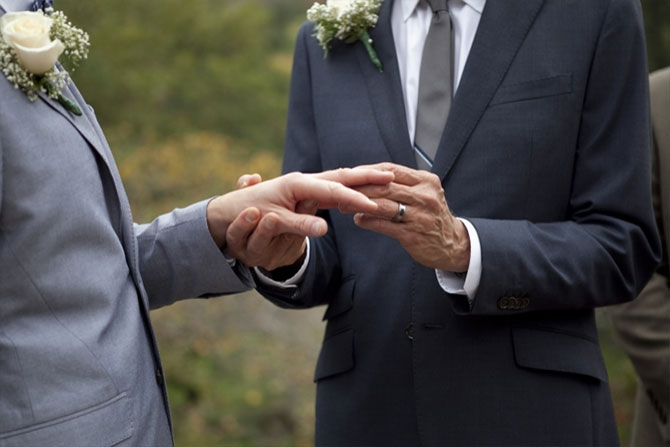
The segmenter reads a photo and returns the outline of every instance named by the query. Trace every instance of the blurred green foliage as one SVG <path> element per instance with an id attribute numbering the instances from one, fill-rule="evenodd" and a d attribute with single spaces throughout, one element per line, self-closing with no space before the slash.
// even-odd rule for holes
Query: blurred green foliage
<path id="1" fill-rule="evenodd" d="M 272 150 L 280 154 L 284 128 L 293 36 L 304 14 L 305 3 L 285 0 L 265 1 L 164 0 L 160 1 L 117 0 L 113 2 L 62 0 L 57 5 L 66 11 L 71 20 L 88 31 L 91 37 L 91 54 L 74 75 L 78 87 L 83 91 L 110 135 L 120 134 L 124 141 L 151 138 L 159 139 L 196 131 L 210 131 L 224 134 L 243 143 L 249 150 Z"/>
<path id="2" fill-rule="evenodd" d="M 258 171 L 266 178 L 279 174 L 294 36 L 311 1 L 277 0 L 115 0 L 57 0 L 57 6 L 91 35 L 91 55 L 73 75 L 80 90 L 95 108 L 117 159 L 137 221 L 145 221 L 162 212 L 232 189 L 239 174 Z M 277 309 L 253 293 L 214 300 L 184 302 L 152 313 L 166 371 L 177 446 L 307 446 L 312 444 L 314 389 L 311 379 L 323 329 L 319 310 L 290 312 Z M 629 439 L 636 376 L 629 361 L 616 346 L 605 312 L 599 312 L 600 335 L 610 379 L 622 441 Z M 670 3 L 666 0 L 641 0 L 645 10 L 650 69 L 670 65 Z"/>

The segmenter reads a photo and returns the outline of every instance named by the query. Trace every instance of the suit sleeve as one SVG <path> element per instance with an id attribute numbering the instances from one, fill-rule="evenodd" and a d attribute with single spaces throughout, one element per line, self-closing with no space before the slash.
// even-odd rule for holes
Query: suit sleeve
<path id="1" fill-rule="evenodd" d="M 582 110 L 570 202 L 566 221 L 542 223 L 483 219 L 470 219 L 480 237 L 482 249 L 482 277 L 472 310 L 460 308 L 463 313 L 496 315 L 543 310 L 571 310 L 604 306 L 633 299 L 647 282 L 660 259 L 660 244 L 652 210 L 648 89 L 643 32 L 639 1 L 612 0 L 604 19 L 591 66 Z M 509 302 L 525 304 L 520 308 L 504 309 Z"/>
<path id="2" fill-rule="evenodd" d="M 299 31 L 296 43 L 292 76 L 283 166 L 282 173 L 295 172 L 319 172 L 323 170 L 318 148 L 318 142 L 312 102 L 312 88 L 309 64 L 309 54 L 307 48 L 307 39 L 311 38 L 312 27 L 308 22 Z M 324 212 L 319 214 L 328 222 L 329 228 L 327 235 L 321 238 L 310 239 L 310 259 L 303 280 L 296 289 L 281 289 L 258 283 L 257 290 L 265 297 L 279 306 L 290 308 L 305 308 L 327 303 L 336 288 L 332 286 L 338 282 L 340 277 L 339 259 L 334 232 L 330 223 L 330 212 Z"/>
<path id="3" fill-rule="evenodd" d="M 236 293 L 248 290 L 252 283 L 247 269 L 231 266 L 211 237 L 206 220 L 206 208 L 208 201 L 203 201 L 182 209 L 177 209 L 172 212 L 159 217 L 149 224 L 135 226 L 141 275 L 149 298 L 151 308 L 156 308 L 170 304 L 181 299 L 212 296 Z"/>

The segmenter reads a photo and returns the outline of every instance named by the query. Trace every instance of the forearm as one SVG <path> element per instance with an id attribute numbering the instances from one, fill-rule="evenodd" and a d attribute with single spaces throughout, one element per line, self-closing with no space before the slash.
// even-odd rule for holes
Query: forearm
<path id="1" fill-rule="evenodd" d="M 633 299 L 646 282 L 656 263 L 655 249 L 649 240 L 653 233 L 651 228 L 647 228 L 648 233 L 638 226 L 611 218 L 608 223 L 584 224 L 569 221 L 563 222 L 536 224 L 526 221 L 500 221 L 484 219 L 471 219 L 481 239 L 482 253 L 482 269 L 481 280 L 472 312 L 476 314 L 507 315 L 512 313 L 551 310 L 572 310 L 611 305 Z"/>
<path id="2" fill-rule="evenodd" d="M 177 209 L 170 213 L 160 216 L 150 224 L 134 226 L 136 235 L 142 278 L 150 300 L 151 307 L 155 308 L 170 304 L 178 300 L 203 296 L 236 293 L 249 289 L 249 280 L 241 280 L 236 272 L 226 260 L 210 233 L 206 216 L 207 201 L 203 201 L 182 209 Z"/>
<path id="3" fill-rule="evenodd" d="M 525 211 L 521 220 L 470 219 L 480 236 L 482 251 L 482 275 L 473 312 L 481 314 L 507 314 L 540 310 L 581 309 L 608 305 L 634 299 L 654 271 L 660 256 L 660 247 L 651 199 L 651 164 L 648 83 L 644 55 L 644 39 L 639 3 L 612 1 L 605 17 L 592 58 L 590 71 L 583 85 L 585 95 L 577 112 L 580 117 L 576 143 L 564 140 L 543 158 L 537 157 L 538 164 L 551 162 L 551 154 L 570 153 L 570 182 L 559 182 L 546 176 L 531 179 L 528 184 L 529 193 L 542 191 L 542 199 L 532 206 L 540 208 L 551 199 L 553 206 L 540 213 L 533 208 Z M 550 172 L 551 166 L 542 166 L 545 172 Z M 505 297 L 521 299 L 503 301 Z"/>

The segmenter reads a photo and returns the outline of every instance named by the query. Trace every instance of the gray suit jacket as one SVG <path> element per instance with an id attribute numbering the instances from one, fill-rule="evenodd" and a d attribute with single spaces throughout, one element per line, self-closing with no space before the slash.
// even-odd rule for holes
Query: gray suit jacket
<path id="1" fill-rule="evenodd" d="M 158 352 L 149 317 L 149 310 L 189 297 L 238 292 L 246 288 L 212 241 L 205 218 L 206 201 L 160 217 L 149 225 L 135 226 L 113 156 L 94 115 L 73 85 L 65 93 L 78 103 L 85 115 L 73 116 L 58 103 L 43 96 L 33 103 L 0 75 L 0 446 L 107 446 L 116 445 L 163 446 L 172 444 L 166 393 Z M 28 6 L 28 1 L 0 0 L 0 14 Z"/>
<path id="2" fill-rule="evenodd" d="M 640 379 L 637 396 L 632 442 L 634 447 L 659 446 L 670 447 L 670 288 L 667 275 L 655 274 L 635 301 L 610 309 L 611 316 L 623 347 L 631 359 Z M 659 228 L 663 233 L 667 260 L 668 243 L 670 239 L 670 67 L 651 74 L 650 80 L 651 86 L 650 92 L 654 143 L 654 204 L 657 217 L 661 218 Z"/>
<path id="3" fill-rule="evenodd" d="M 311 241 L 311 256 L 303 283 L 295 290 L 262 289 L 266 297 L 283 306 L 304 307 L 328 303 L 326 333 L 317 366 L 316 443 L 328 446 L 610 446 L 618 443 L 606 372 L 600 353 L 592 308 L 634 299 L 655 270 L 660 251 L 650 192 L 648 89 L 640 6 L 638 0 L 488 0 L 447 121 L 432 171 L 441 179 L 451 210 L 474 223 L 482 244 L 482 274 L 473 308 L 463 296 L 446 294 L 438 285 L 434 270 L 417 264 L 395 240 L 357 228 L 350 217 L 329 211 L 330 231 L 324 238 Z M 407 131 L 401 85 L 390 22 L 391 0 L 383 2 L 378 25 L 370 34 L 386 70 L 379 74 L 361 44 L 336 43 L 326 59 L 308 24 L 299 33 L 294 61 L 284 169 L 307 172 L 385 161 L 417 166 Z"/>

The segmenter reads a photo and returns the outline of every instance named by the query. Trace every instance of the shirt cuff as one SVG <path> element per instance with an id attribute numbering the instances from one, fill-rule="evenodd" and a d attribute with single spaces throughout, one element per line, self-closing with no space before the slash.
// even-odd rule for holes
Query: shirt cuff
<path id="1" fill-rule="evenodd" d="M 290 289 L 297 288 L 297 285 L 303 280 L 310 258 L 310 239 L 306 237 L 306 245 L 305 258 L 301 267 L 295 275 L 284 281 L 277 281 L 265 275 L 259 267 L 253 267 L 258 281 L 266 285 L 282 289 Z"/>
<path id="2" fill-rule="evenodd" d="M 481 262 L 481 246 L 477 231 L 474 227 L 468 220 L 459 218 L 465 226 L 470 240 L 470 260 L 467 273 L 456 273 L 443 270 L 436 270 L 436 274 L 438 282 L 442 289 L 447 293 L 467 296 L 471 304 L 472 304 L 480 283 L 482 267 Z"/>
<path id="3" fill-rule="evenodd" d="M 243 264 L 242 263 L 238 263 L 236 259 L 229 254 L 225 248 L 222 253 L 225 260 L 241 282 L 245 285 L 250 288 L 255 288 L 255 282 L 251 273 L 250 269 Z"/>
<path id="4" fill-rule="evenodd" d="M 224 258 L 231 268 L 234 268 L 237 264 L 237 260 L 232 256 L 228 253 L 227 249 L 223 248 L 225 249 L 222 251 Z"/>

